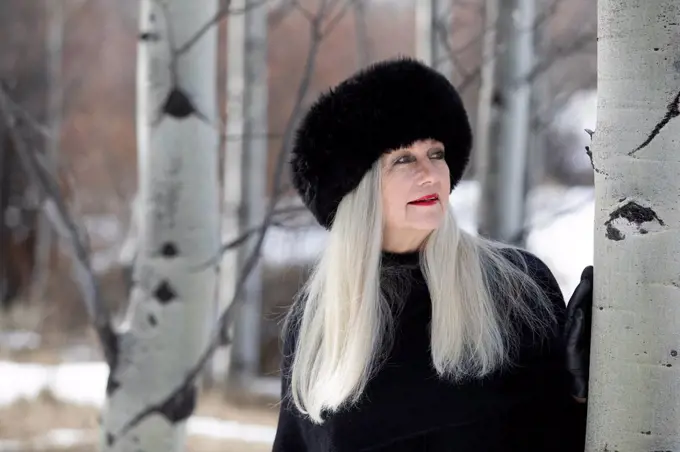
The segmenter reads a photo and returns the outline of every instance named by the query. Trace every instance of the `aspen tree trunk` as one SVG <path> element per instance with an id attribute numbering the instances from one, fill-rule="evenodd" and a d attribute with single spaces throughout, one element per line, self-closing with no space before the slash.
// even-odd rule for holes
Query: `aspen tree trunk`
<path id="1" fill-rule="evenodd" d="M 520 245 L 525 215 L 525 170 L 529 143 L 531 88 L 528 76 L 534 64 L 533 45 L 534 0 L 486 0 L 486 25 L 488 31 L 485 37 L 478 126 L 478 162 L 481 196 L 479 219 L 479 232 L 492 239 Z"/>
<path id="2" fill-rule="evenodd" d="M 196 400 L 196 386 L 185 381 L 186 372 L 195 365 L 205 348 L 214 319 L 216 267 L 204 265 L 212 259 L 219 247 L 217 158 L 218 132 L 216 125 L 216 27 L 212 28 L 176 59 L 174 49 L 180 47 L 217 13 L 217 0 L 164 0 L 142 0 L 138 61 L 138 119 L 139 191 L 142 213 L 129 311 L 124 329 L 117 338 L 117 352 L 107 386 L 107 398 L 102 419 L 102 451 L 138 451 L 159 452 L 185 451 L 186 421 L 193 411 Z"/>
<path id="3" fill-rule="evenodd" d="M 417 0 L 415 7 L 415 33 L 416 55 L 427 64 L 450 80 L 452 79 L 454 69 L 452 57 L 448 52 L 446 41 L 451 36 L 452 10 L 451 2 L 446 0 Z"/>
<path id="4" fill-rule="evenodd" d="M 597 125 L 592 145 L 596 193 L 593 331 L 587 443 L 587 451 L 610 451 L 627 452 L 680 450 L 680 122 L 680 3 L 676 0 L 598 0 L 598 98 Z"/>
<path id="5" fill-rule="evenodd" d="M 222 227 L 222 241 L 230 242 L 246 231 L 261 224 L 265 220 L 267 197 L 268 125 L 267 120 L 268 98 L 267 27 L 268 7 L 257 0 L 233 0 L 230 7 L 243 13 L 229 15 L 228 21 L 227 130 L 228 137 L 224 167 L 224 205 L 225 215 Z M 227 368 L 227 387 L 235 391 L 247 391 L 260 372 L 263 277 L 263 264 L 260 259 L 250 273 L 241 292 L 244 302 L 238 309 L 233 327 L 233 344 L 230 348 L 230 356 L 226 361 L 222 353 L 218 354 L 215 360 L 218 366 Z M 252 252 L 257 239 L 253 235 L 235 250 L 231 250 L 224 254 L 221 263 L 220 288 L 220 310 L 226 309 L 232 301 L 237 290 L 242 270 Z"/>
<path id="6" fill-rule="evenodd" d="M 373 54 L 371 40 L 369 36 L 367 20 L 366 14 L 367 4 L 366 0 L 355 0 L 353 3 L 354 23 L 357 45 L 357 60 L 359 69 L 363 68 L 371 62 Z"/>

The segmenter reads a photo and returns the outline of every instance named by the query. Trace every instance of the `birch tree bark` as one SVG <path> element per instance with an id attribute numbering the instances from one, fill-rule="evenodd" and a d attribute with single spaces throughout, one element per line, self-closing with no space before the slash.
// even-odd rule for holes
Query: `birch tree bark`
<path id="1" fill-rule="evenodd" d="M 185 449 L 186 421 L 193 411 L 196 400 L 196 385 L 185 380 L 189 370 L 195 366 L 206 347 L 213 322 L 217 275 L 215 266 L 200 265 L 211 259 L 219 248 L 217 159 L 218 139 L 216 100 L 216 28 L 212 27 L 182 53 L 175 51 L 217 13 L 217 0 L 163 0 L 142 0 L 138 61 L 138 109 L 139 195 L 143 211 L 128 315 L 117 341 L 117 354 L 111 368 L 102 422 L 101 451 L 180 451 Z"/>
<path id="2" fill-rule="evenodd" d="M 680 3 L 676 0 L 598 0 L 598 98 L 597 125 L 592 144 L 596 194 L 593 332 L 591 362 L 587 451 L 612 451 L 627 452 L 680 450 L 680 120 Z"/>
<path id="3" fill-rule="evenodd" d="M 479 217 L 479 229 L 481 234 L 495 240 L 521 245 L 525 211 L 525 170 L 529 143 L 531 86 L 529 76 L 534 64 L 533 46 L 534 0 L 486 0 L 486 26 L 488 31 L 485 37 L 482 74 L 482 87 L 480 91 L 478 155 L 477 159 L 480 182 L 482 188 Z"/>
<path id="4" fill-rule="evenodd" d="M 454 67 L 452 58 L 447 47 L 447 41 L 451 35 L 452 11 L 451 1 L 443 0 L 417 0 L 415 7 L 415 33 L 416 55 L 427 64 L 441 73 L 450 80 L 453 78 Z"/>
<path id="5" fill-rule="evenodd" d="M 224 164 L 224 213 L 222 227 L 222 237 L 225 242 L 262 223 L 266 217 L 268 144 L 268 124 L 267 120 L 268 100 L 267 31 L 268 8 L 265 3 L 254 0 L 236 0 L 231 3 L 232 10 L 242 12 L 228 16 L 227 131 L 226 154 Z M 254 251 L 255 237 L 250 237 L 236 250 L 223 254 L 220 266 L 220 311 L 226 309 L 234 298 L 240 284 L 245 285 L 242 289 L 243 305 L 238 309 L 233 327 L 233 341 L 228 359 L 224 360 L 219 350 L 215 362 L 227 370 L 227 387 L 239 392 L 244 390 L 259 376 L 261 356 L 262 293 L 263 289 L 262 263 L 259 259 L 253 266 L 247 280 L 240 282 L 240 275 L 247 261 Z"/>
<path id="6" fill-rule="evenodd" d="M 355 0 L 353 3 L 354 23 L 357 45 L 357 63 L 358 68 L 363 68 L 369 64 L 372 59 L 372 54 L 373 54 L 371 41 L 369 34 L 366 13 L 367 5 L 365 0 Z"/>

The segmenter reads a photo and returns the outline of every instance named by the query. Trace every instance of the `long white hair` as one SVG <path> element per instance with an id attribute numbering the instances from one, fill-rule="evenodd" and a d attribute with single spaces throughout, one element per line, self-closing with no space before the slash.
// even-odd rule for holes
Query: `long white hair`
<path id="1" fill-rule="evenodd" d="M 339 206 L 324 250 L 286 317 L 283 327 L 284 339 L 294 331 L 297 338 L 290 370 L 291 396 L 296 407 L 314 422 L 323 424 L 322 411 L 333 412 L 343 405 L 356 403 L 374 372 L 378 370 L 385 344 L 391 344 L 395 326 L 387 295 L 390 291 L 381 275 L 382 231 L 381 179 L 379 160 L 362 180 L 357 189 L 345 196 Z M 515 262 L 523 263 L 521 255 L 515 248 L 466 233 L 457 226 L 451 207 L 447 206 L 445 218 L 439 228 L 430 234 L 420 252 L 420 265 L 430 292 L 432 307 L 431 338 L 431 356 L 434 367 L 441 377 L 457 381 L 463 378 L 484 376 L 504 365 L 512 364 L 513 353 L 519 344 L 519 326 L 524 322 L 537 334 L 547 332 L 554 320 L 549 298 L 526 272 L 508 260 L 508 254 L 516 254 Z"/>

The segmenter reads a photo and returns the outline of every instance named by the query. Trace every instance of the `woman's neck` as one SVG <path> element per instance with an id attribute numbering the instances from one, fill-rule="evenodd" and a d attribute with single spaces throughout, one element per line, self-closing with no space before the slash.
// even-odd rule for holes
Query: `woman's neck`
<path id="1" fill-rule="evenodd" d="M 390 231 L 386 230 L 383 234 L 383 242 L 382 249 L 385 251 L 398 254 L 403 253 L 411 253 L 416 252 L 421 249 L 429 233 L 428 231 L 413 230 L 405 231 Z"/>

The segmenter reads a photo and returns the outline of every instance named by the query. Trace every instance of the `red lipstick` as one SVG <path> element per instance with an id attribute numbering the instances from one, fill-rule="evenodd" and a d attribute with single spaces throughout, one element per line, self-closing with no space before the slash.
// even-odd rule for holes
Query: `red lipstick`
<path id="1" fill-rule="evenodd" d="M 435 204 L 439 201 L 438 194 L 434 193 L 422 197 L 408 203 L 410 204 L 422 206 L 430 206 Z"/>

